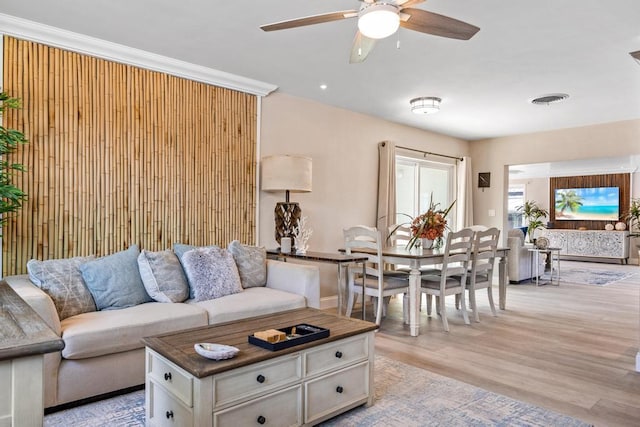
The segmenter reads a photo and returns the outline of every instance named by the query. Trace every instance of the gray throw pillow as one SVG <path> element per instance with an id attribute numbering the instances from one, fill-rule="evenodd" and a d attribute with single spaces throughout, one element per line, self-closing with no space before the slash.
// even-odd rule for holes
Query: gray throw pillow
<path id="1" fill-rule="evenodd" d="M 267 277 L 266 264 L 266 249 L 262 247 L 258 247 L 246 245 L 242 245 L 238 240 L 234 240 L 229 245 L 228 250 L 232 254 L 237 266 L 243 288 L 265 286 Z"/>
<path id="2" fill-rule="evenodd" d="M 211 247 L 209 248 L 197 248 L 184 253 L 182 260 L 182 264 L 185 272 L 195 301 L 201 301 L 213 299 L 243 291 L 238 271 L 232 255 L 225 249 L 217 247 Z"/>
<path id="3" fill-rule="evenodd" d="M 95 259 L 95 255 L 85 257 L 77 257 L 66 259 L 38 261 L 33 259 L 27 262 L 27 269 L 31 281 L 51 297 L 61 320 L 78 314 L 96 311 L 96 306 L 92 296 L 84 282 L 79 268 L 82 264 Z"/>
<path id="4" fill-rule="evenodd" d="M 145 289 L 140 276 L 137 259 L 139 254 L 138 245 L 132 245 L 129 249 L 91 261 L 80 266 L 82 276 L 95 301 L 98 310 L 108 310 L 125 308 L 152 301 Z"/>
<path id="5" fill-rule="evenodd" d="M 150 297 L 159 302 L 170 303 L 182 302 L 188 298 L 189 294 L 189 287 L 181 265 L 176 255 L 170 249 L 158 252 L 151 252 L 143 249 L 137 259 L 141 278 L 145 288 Z"/>

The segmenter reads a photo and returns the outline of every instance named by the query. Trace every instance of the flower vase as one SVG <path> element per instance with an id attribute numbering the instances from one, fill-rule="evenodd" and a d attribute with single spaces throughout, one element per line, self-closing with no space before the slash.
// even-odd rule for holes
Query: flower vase
<path id="1" fill-rule="evenodd" d="M 434 240 L 429 239 L 425 238 L 421 238 L 421 245 L 423 249 L 431 249 L 433 248 Z"/>

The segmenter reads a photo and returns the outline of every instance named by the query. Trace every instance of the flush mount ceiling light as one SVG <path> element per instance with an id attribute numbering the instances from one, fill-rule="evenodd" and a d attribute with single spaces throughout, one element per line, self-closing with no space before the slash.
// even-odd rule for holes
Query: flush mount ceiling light
<path id="1" fill-rule="evenodd" d="M 373 39 L 381 39 L 389 36 L 393 34 L 398 30 L 400 23 L 399 10 L 397 6 L 393 4 L 383 3 L 372 3 L 371 5 L 363 9 L 359 12 L 358 27 L 359 31 L 366 37 Z"/>
<path id="2" fill-rule="evenodd" d="M 558 93 L 550 94 L 541 96 L 531 100 L 531 103 L 538 105 L 551 105 L 549 104 L 560 102 L 568 98 L 569 96 L 568 94 Z"/>
<path id="3" fill-rule="evenodd" d="M 435 97 L 418 97 L 420 98 L 415 98 L 410 101 L 411 111 L 415 114 L 433 114 L 439 112 L 440 108 L 441 98 Z"/>

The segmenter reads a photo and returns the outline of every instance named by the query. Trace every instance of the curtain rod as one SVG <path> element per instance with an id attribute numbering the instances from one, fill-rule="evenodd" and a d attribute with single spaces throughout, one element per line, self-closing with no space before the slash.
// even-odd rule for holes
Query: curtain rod
<path id="1" fill-rule="evenodd" d="M 460 161 L 464 161 L 463 157 L 452 156 L 448 155 L 425 151 L 407 147 L 397 146 L 395 147 L 398 148 L 410 151 L 421 153 L 425 156 L 430 155 L 448 158 L 455 159 Z"/>

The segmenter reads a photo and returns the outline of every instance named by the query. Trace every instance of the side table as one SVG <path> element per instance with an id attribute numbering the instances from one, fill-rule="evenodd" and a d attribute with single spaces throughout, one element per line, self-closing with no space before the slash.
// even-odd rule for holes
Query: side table
<path id="1" fill-rule="evenodd" d="M 363 270 L 363 278 L 366 272 L 365 263 L 369 257 L 365 255 L 348 255 L 344 253 L 336 252 L 337 253 L 315 252 L 309 251 L 301 254 L 295 252 L 287 253 L 283 253 L 279 249 L 267 249 L 267 256 L 273 259 L 282 259 L 286 261 L 287 258 L 298 259 L 306 261 L 337 264 L 338 268 L 338 279 L 337 283 L 338 303 L 337 313 L 343 315 L 344 296 L 346 285 L 346 280 L 344 266 L 351 264 L 362 264 Z M 363 311 L 363 319 L 364 317 L 364 309 Z"/>
<path id="2" fill-rule="evenodd" d="M 535 280 L 536 286 L 540 286 L 539 258 L 541 253 L 547 253 L 551 257 L 550 262 L 550 285 L 559 286 L 560 282 L 560 252 L 561 248 L 555 247 L 550 247 L 542 249 L 534 247 L 527 248 L 532 254 L 533 259 L 531 268 L 532 270 L 531 274 L 533 277 L 533 265 L 535 262 Z M 556 274 L 556 282 L 554 285 L 554 270 Z M 543 285 L 547 283 L 542 283 Z"/>

